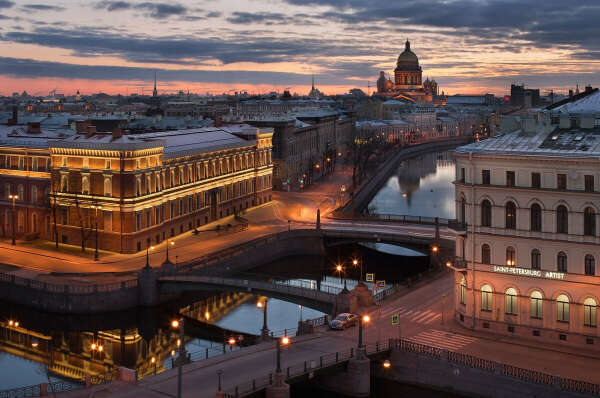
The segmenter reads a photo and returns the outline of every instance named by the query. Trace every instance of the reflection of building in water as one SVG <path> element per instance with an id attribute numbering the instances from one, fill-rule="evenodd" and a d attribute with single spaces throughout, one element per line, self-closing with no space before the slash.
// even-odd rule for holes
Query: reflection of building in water
<path id="1" fill-rule="evenodd" d="M 224 293 L 210 297 L 207 299 L 193 303 L 181 309 L 179 312 L 187 317 L 206 322 L 213 323 L 223 317 L 243 303 L 254 296 L 250 294 L 234 292 L 236 293 Z"/>
<path id="2" fill-rule="evenodd" d="M 165 361 L 171 357 L 178 347 L 178 336 L 176 331 L 169 329 L 161 329 L 154 320 L 150 325 L 143 324 L 125 325 L 120 329 L 97 331 L 60 331 L 44 332 L 36 331 L 34 326 L 28 326 L 36 320 L 7 320 L 0 321 L 0 351 L 36 362 L 47 367 L 49 373 L 64 378 L 82 380 L 85 376 L 104 375 L 119 367 L 125 367 L 135 370 L 140 378 L 163 371 Z M 223 316 L 251 296 L 243 293 L 220 293 L 196 303 L 192 306 L 209 311 L 213 320 Z M 164 323 L 168 324 L 168 318 Z"/>
<path id="3" fill-rule="evenodd" d="M 411 205 L 412 194 L 419 189 L 420 185 L 421 179 L 431 175 L 435 175 L 438 167 L 444 167 L 453 166 L 454 162 L 452 153 L 448 151 L 439 153 L 428 153 L 401 163 L 401 167 L 398 168 L 397 173 L 398 182 L 401 192 L 406 195 L 407 205 Z"/>

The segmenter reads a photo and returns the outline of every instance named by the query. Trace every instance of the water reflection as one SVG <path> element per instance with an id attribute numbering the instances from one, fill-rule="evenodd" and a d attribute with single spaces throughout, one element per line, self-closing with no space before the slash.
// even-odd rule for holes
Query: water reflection
<path id="1" fill-rule="evenodd" d="M 374 197 L 368 207 L 368 212 L 378 214 L 392 214 L 451 218 L 455 218 L 455 205 L 453 181 L 455 173 L 454 160 L 451 152 L 439 152 L 428 154 L 402 162 L 395 174 L 390 177 L 387 182 Z"/>
<path id="2" fill-rule="evenodd" d="M 256 301 L 264 298 L 245 292 L 229 292 L 217 291 L 184 295 L 176 300 L 156 308 L 141 308 L 116 313 L 95 315 L 63 315 L 47 313 L 0 301 L 0 390 L 14 388 L 46 382 L 48 377 L 71 380 L 81 380 L 87 375 L 103 375 L 120 366 L 136 370 L 140 377 L 162 372 L 172 366 L 172 359 L 177 356 L 178 333 L 170 327 L 171 319 L 185 315 L 185 345 L 193 361 L 220 354 L 229 347 L 223 345 L 229 337 L 243 337 L 235 345 L 252 344 L 259 334 L 263 320 L 262 311 L 256 307 Z M 379 253 L 368 247 L 354 245 L 331 248 L 326 257 L 296 256 L 266 265 L 252 271 L 248 278 L 306 281 L 320 287 L 331 286 L 353 288 L 361 276 L 360 267 L 352 266 L 352 259 L 360 259 L 364 273 L 375 273 L 377 280 L 386 280 L 388 284 L 401 282 L 405 276 L 418 272 L 428 265 L 419 257 L 402 257 Z M 299 321 L 323 316 L 323 312 L 291 302 L 268 298 L 268 328 L 275 332 L 296 328 Z M 344 264 L 343 275 L 336 271 L 335 264 Z"/>

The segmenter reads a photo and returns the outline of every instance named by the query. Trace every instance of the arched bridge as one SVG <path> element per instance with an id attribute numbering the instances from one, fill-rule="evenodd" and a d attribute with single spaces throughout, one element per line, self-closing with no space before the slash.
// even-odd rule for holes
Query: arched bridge
<path id="1" fill-rule="evenodd" d="M 161 276 L 158 281 L 161 294 L 178 294 L 183 292 L 224 290 L 229 291 L 240 291 L 273 297 L 311 307 L 330 314 L 337 304 L 337 297 L 342 289 L 337 287 L 320 284 L 295 281 L 262 281 L 211 276 L 188 275 Z"/>

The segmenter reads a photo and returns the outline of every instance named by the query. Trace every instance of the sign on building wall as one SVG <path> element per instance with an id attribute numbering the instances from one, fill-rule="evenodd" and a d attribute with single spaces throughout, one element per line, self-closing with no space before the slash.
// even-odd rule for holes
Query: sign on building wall
<path id="1" fill-rule="evenodd" d="M 541 278 L 550 279 L 556 279 L 561 280 L 565 278 L 565 274 L 564 273 L 548 271 L 528 269 L 514 267 L 500 266 L 494 266 L 493 271 L 497 273 L 511 274 L 521 276 L 525 276 Z"/>

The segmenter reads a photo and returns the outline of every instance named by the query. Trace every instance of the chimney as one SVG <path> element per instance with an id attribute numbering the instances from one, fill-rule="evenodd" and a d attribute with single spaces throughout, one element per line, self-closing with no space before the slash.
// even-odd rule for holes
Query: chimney
<path id="1" fill-rule="evenodd" d="M 76 121 L 76 132 L 79 134 L 84 134 L 88 132 L 87 127 L 92 124 L 91 123 L 89 120 L 84 120 L 86 121 Z"/>
<path id="2" fill-rule="evenodd" d="M 12 110 L 12 118 L 10 119 L 8 119 L 7 124 L 10 125 L 14 125 L 18 124 L 18 109 L 17 105 L 13 105 Z"/>
<path id="3" fill-rule="evenodd" d="M 569 93 L 569 98 L 573 97 L 573 90 L 571 89 L 569 89 L 568 95 Z"/>
<path id="4" fill-rule="evenodd" d="M 41 127 L 40 122 L 28 122 L 28 126 L 27 133 L 30 134 L 37 134 L 41 133 Z"/>
<path id="5" fill-rule="evenodd" d="M 592 115 L 586 115 L 581 117 L 580 122 L 580 127 L 583 129 L 593 129 L 595 124 L 595 117 Z"/>
<path id="6" fill-rule="evenodd" d="M 88 125 L 86 131 L 87 132 L 86 137 L 90 137 L 94 135 L 96 132 L 96 127 L 91 125 Z"/>
<path id="7" fill-rule="evenodd" d="M 571 122 L 569 117 L 567 116 L 569 115 L 561 115 L 560 117 L 559 124 L 559 128 L 562 129 L 569 129 L 571 126 Z"/>
<path id="8" fill-rule="evenodd" d="M 116 128 L 112 130 L 112 135 L 113 139 L 117 139 L 121 137 L 123 133 L 121 129 L 120 128 Z"/>

